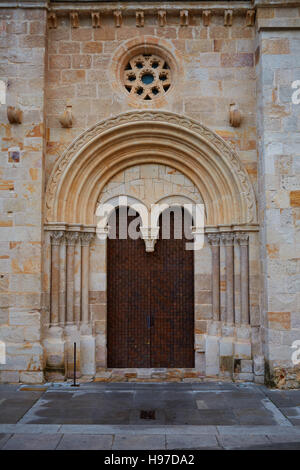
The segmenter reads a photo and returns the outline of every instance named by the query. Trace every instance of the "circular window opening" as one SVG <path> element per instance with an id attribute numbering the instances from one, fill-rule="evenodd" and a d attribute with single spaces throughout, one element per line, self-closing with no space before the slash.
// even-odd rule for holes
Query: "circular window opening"
<path id="1" fill-rule="evenodd" d="M 135 56 L 126 63 L 123 73 L 124 86 L 129 94 L 143 100 L 151 100 L 155 98 L 163 96 L 169 89 L 171 85 L 171 71 L 167 61 L 163 58 L 153 54 L 140 54 Z"/>
<path id="2" fill-rule="evenodd" d="M 151 73 L 147 73 L 143 75 L 141 79 L 144 84 L 149 84 L 153 82 L 154 81 L 154 77 Z"/>

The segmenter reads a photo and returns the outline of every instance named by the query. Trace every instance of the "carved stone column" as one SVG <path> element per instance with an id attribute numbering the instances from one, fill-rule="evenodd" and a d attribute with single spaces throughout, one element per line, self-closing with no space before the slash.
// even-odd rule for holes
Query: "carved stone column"
<path id="1" fill-rule="evenodd" d="M 60 247 L 61 243 L 64 239 L 64 231 L 59 230 L 51 232 L 51 300 L 50 323 L 50 327 L 43 342 L 45 358 L 45 374 L 47 380 L 62 380 L 65 376 L 65 345 L 63 337 L 63 329 L 59 326 L 60 316 L 59 290 L 60 288 Z"/>
<path id="2" fill-rule="evenodd" d="M 79 236 L 77 232 L 66 232 L 67 252 L 67 279 L 66 286 L 67 294 L 66 292 L 67 302 L 67 323 L 70 324 L 74 322 L 74 262 L 75 248 L 75 244 Z"/>
<path id="3" fill-rule="evenodd" d="M 95 375 L 96 369 L 96 347 L 95 338 L 92 333 L 92 325 L 90 324 L 89 305 L 89 245 L 95 234 L 86 232 L 81 234 L 80 238 L 81 240 L 81 251 L 82 249 L 81 258 L 82 264 L 81 268 L 82 278 L 81 276 L 82 304 L 81 302 L 82 314 L 81 319 L 82 321 L 80 331 L 81 335 L 80 340 L 80 360 L 81 372 L 82 374 L 91 376 Z"/>
<path id="4" fill-rule="evenodd" d="M 231 233 L 223 233 L 221 237 L 225 248 L 225 261 L 226 267 L 225 265 L 226 273 L 226 322 L 230 323 L 234 323 L 234 235 Z"/>
<path id="5" fill-rule="evenodd" d="M 59 321 L 61 326 L 65 326 L 64 325 L 66 321 L 66 240 L 65 235 L 62 240 L 62 241 L 60 249 L 60 271 L 59 294 Z"/>
<path id="6" fill-rule="evenodd" d="M 82 266 L 81 267 L 81 283 L 82 303 L 81 301 L 82 314 L 81 318 L 83 323 L 88 323 L 89 319 L 89 245 L 91 240 L 93 239 L 94 235 L 93 233 L 82 233 L 80 237 L 82 254 L 81 259 Z"/>
<path id="7" fill-rule="evenodd" d="M 208 242 L 210 243 L 212 252 L 212 302 L 213 316 L 213 320 L 217 321 L 220 320 L 220 234 L 208 234 Z"/>
<path id="8" fill-rule="evenodd" d="M 50 326 L 57 326 L 59 322 L 59 295 L 60 273 L 60 245 L 64 235 L 64 231 L 55 231 L 51 233 L 51 305 Z"/>
<path id="9" fill-rule="evenodd" d="M 246 233 L 237 233 L 236 238 L 240 246 L 240 268 L 241 300 L 241 324 L 249 324 L 250 320 L 249 315 L 249 251 L 248 247 L 249 243 L 249 235 Z"/>
<path id="10" fill-rule="evenodd" d="M 74 270 L 75 248 L 75 244 L 79 237 L 78 232 L 66 232 L 66 241 L 67 245 L 66 252 L 66 315 L 67 319 L 65 329 L 65 343 L 66 365 L 66 374 L 68 378 L 73 377 L 73 358 L 74 342 L 76 342 L 78 351 L 80 351 L 80 334 L 77 325 L 75 324 L 74 309 L 75 292 L 74 289 Z M 80 377 L 80 361 L 77 354 L 77 377 Z"/>

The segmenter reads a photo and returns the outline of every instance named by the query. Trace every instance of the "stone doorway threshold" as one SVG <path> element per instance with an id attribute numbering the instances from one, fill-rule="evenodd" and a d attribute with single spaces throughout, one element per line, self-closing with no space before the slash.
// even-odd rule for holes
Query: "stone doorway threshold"
<path id="1" fill-rule="evenodd" d="M 208 381 L 223 380 L 222 378 L 214 376 L 208 377 L 202 373 L 194 369 L 189 368 L 185 369 L 150 368 L 144 369 L 106 369 L 98 369 L 93 381 L 98 382 L 144 382 L 148 383 L 163 382 L 184 382 L 188 383 Z M 227 381 L 232 381 L 231 377 L 223 378 Z M 82 377 L 79 381 L 84 381 L 85 377 Z"/>

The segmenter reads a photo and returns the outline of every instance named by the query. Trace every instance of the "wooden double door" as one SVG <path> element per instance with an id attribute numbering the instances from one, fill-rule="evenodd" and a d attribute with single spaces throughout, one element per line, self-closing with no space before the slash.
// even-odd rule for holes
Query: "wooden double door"
<path id="1" fill-rule="evenodd" d="M 117 227 L 115 239 L 107 238 L 107 328 L 108 368 L 194 368 L 194 252 L 186 249 L 186 238 L 175 239 L 173 231 L 174 219 L 171 212 L 170 239 L 162 239 L 161 233 L 155 247 L 155 252 L 145 252 L 145 242 L 141 239 L 120 239 L 118 222 L 119 218 L 117 210 Z M 132 221 L 133 217 L 128 217 L 128 225 Z"/>

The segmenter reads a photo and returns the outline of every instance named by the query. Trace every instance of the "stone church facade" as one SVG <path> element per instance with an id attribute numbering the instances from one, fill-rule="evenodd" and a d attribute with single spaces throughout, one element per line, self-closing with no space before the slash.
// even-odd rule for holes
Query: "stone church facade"
<path id="1" fill-rule="evenodd" d="M 264 382 L 281 387 L 300 387 L 300 370 L 293 356 L 300 338 L 300 100 L 300 2 L 290 0 L 139 2 L 22 0 L 0 0 L 1 171 L 0 198 L 0 339 L 3 352 L 0 367 L 0 382 L 40 383 L 46 380 L 65 380 L 73 376 L 73 347 L 77 344 L 77 375 L 83 380 L 112 381 L 194 381 L 210 379 Z M 181 239 L 162 240 L 160 233 L 160 217 L 142 219 L 139 240 L 109 239 L 109 220 L 97 227 L 97 206 L 108 202 L 118 211 L 119 197 L 126 196 L 129 207 L 139 204 L 148 215 L 152 204 L 163 203 L 178 207 L 203 204 L 205 216 L 203 249 L 185 252 Z"/>

